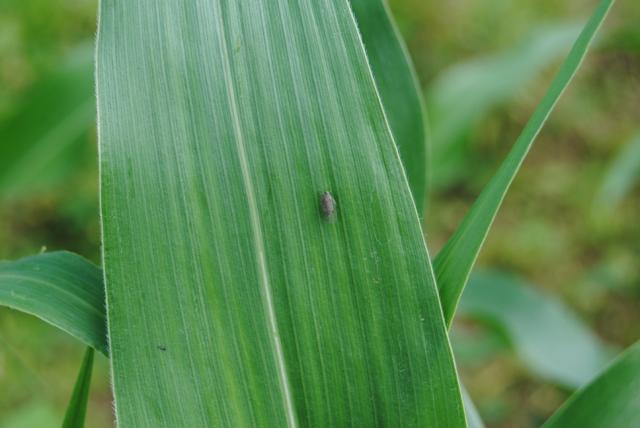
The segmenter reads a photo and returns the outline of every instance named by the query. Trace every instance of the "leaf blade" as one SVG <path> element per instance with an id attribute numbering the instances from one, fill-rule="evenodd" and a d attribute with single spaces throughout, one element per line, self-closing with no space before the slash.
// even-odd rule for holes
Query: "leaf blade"
<path id="1" fill-rule="evenodd" d="M 88 347 L 85 353 L 69 404 L 63 421 L 62 428 L 84 428 L 86 416 L 92 373 L 94 357 L 94 348 Z"/>
<path id="2" fill-rule="evenodd" d="M 456 307 L 474 264 L 495 217 L 514 178 L 539 132 L 554 108 L 562 94 L 573 78 L 583 60 L 596 34 L 614 3 L 614 0 L 602 0 L 587 23 L 551 84 L 549 89 L 534 112 L 531 118 L 504 161 L 464 218 L 460 225 L 433 261 L 446 321 L 449 326 L 454 316 Z"/>
<path id="3" fill-rule="evenodd" d="M 102 2 L 98 47 L 98 87 L 104 253 L 116 408 L 120 426 L 231 425 L 340 425 L 349 423 L 463 426 L 464 417 L 453 363 L 427 253 L 411 196 L 347 2 L 317 1 L 258 3 L 249 12 L 236 2 L 198 1 L 182 3 L 165 0 L 139 3 Z M 320 215 L 319 196 L 329 190 L 337 204 L 336 220 L 330 223 Z M 296 413 L 291 418 L 287 388 Z"/>
<path id="4" fill-rule="evenodd" d="M 107 356 L 106 323 L 104 304 L 104 292 L 101 271 L 93 264 L 80 256 L 67 252 L 51 252 L 25 258 L 17 261 L 0 263 L 0 304 L 36 316 L 68 333 Z"/>
<path id="5" fill-rule="evenodd" d="M 401 36 L 396 28 L 387 4 L 385 0 L 350 0 L 351 5 L 366 49 L 367 56 L 387 119 L 400 155 L 420 218 L 423 218 L 428 189 L 428 172 L 427 165 L 428 139 L 423 101 L 417 76 Z"/>

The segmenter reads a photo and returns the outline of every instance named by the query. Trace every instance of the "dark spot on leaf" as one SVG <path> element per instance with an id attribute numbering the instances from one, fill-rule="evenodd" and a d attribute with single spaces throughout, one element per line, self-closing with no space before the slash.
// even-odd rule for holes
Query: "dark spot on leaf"
<path id="1" fill-rule="evenodd" d="M 329 221 L 334 219 L 336 215 L 337 204 L 333 196 L 330 192 L 326 191 L 321 193 L 320 200 L 320 210 L 322 215 L 324 219 L 329 220 Z"/>
<path id="2" fill-rule="evenodd" d="M 161 351 L 166 351 L 167 348 L 163 345 L 158 345 L 157 348 Z"/>

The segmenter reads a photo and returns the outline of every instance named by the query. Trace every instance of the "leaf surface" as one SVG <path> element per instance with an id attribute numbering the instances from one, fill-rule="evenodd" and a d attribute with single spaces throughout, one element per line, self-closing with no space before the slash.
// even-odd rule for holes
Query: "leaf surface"
<path id="1" fill-rule="evenodd" d="M 416 74 L 403 41 L 392 19 L 386 0 L 350 0 L 351 5 L 361 33 L 367 56 L 387 119 L 399 152 L 420 217 L 423 215 L 427 194 L 427 136 L 423 101 Z"/>
<path id="2" fill-rule="evenodd" d="M 104 304 L 105 298 L 101 271 L 93 264 L 80 256 L 67 252 L 52 252 L 24 258 L 13 262 L 0 262 L 0 304 L 36 316 L 68 333 L 84 343 L 107 355 L 107 346 L 105 330 L 106 322 Z"/>
<path id="3" fill-rule="evenodd" d="M 464 426 L 464 416 L 453 362 L 435 285 L 415 206 L 384 114 L 351 11 L 346 1 L 276 1 L 247 3 L 208 0 L 119 2 L 106 0 L 101 3 L 97 73 L 104 254 L 116 413 L 121 427 L 229 426 L 344 426 Z M 330 215 L 320 196 L 329 191 L 336 203 Z"/>
<path id="4" fill-rule="evenodd" d="M 537 136 L 566 88 L 571 81 L 585 57 L 589 47 L 615 0 L 602 0 L 587 23 L 538 106 L 501 166 L 481 193 L 453 235 L 434 259 L 434 267 L 446 322 L 450 326 L 456 307 L 487 234 L 513 180 Z"/>

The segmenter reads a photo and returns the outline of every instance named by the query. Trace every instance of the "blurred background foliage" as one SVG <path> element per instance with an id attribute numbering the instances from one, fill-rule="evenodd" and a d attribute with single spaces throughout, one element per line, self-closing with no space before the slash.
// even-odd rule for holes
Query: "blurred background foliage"
<path id="1" fill-rule="evenodd" d="M 640 3 L 619 1 L 596 46 L 543 131 L 509 193 L 486 244 L 452 330 L 452 340 L 464 383 L 489 427 L 538 427 L 574 389 L 590 379 L 616 351 L 628 346 L 640 337 L 640 185 Z M 391 0 L 390 5 L 413 58 L 426 100 L 433 139 L 430 173 L 432 190 L 425 224 L 432 256 L 443 245 L 506 154 L 547 86 L 551 76 L 596 2 L 589 0 L 452 0 L 445 2 L 414 0 Z M 92 76 L 92 46 L 95 30 L 96 0 L 0 0 L 0 259 L 13 259 L 47 250 L 68 249 L 99 262 L 98 188 Z M 0 307 L 0 428 L 58 426 L 82 357 L 83 347 L 67 336 L 29 316 Z M 108 361 L 98 356 L 89 412 L 90 427 L 111 427 Z"/>

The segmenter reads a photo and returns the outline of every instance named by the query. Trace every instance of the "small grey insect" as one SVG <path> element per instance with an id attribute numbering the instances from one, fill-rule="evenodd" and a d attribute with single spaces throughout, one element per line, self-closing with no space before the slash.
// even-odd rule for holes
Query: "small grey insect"
<path id="1" fill-rule="evenodd" d="M 158 345 L 157 348 L 161 351 L 166 351 L 167 348 L 163 345 Z"/>
<path id="2" fill-rule="evenodd" d="M 320 208 L 322 215 L 326 220 L 331 221 L 335 219 L 336 214 L 337 204 L 334 198 L 330 192 L 326 191 L 321 193 L 320 200 Z"/>

